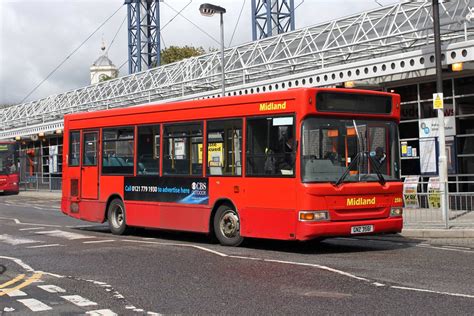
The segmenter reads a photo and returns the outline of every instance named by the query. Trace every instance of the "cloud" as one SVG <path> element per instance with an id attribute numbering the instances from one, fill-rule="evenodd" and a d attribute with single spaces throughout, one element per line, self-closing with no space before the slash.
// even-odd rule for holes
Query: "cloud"
<path id="1" fill-rule="evenodd" d="M 28 99 L 33 100 L 89 85 L 89 67 L 101 54 L 100 48 L 103 37 L 109 46 L 126 14 L 126 7 L 123 0 L 72 0 L 68 1 L 52 0 L 22 1 L 0 0 L 0 104 L 18 103 L 56 67 L 67 58 L 66 62 L 35 92 Z M 172 45 L 184 45 L 201 46 L 206 49 L 219 47 L 219 17 L 202 17 L 197 10 L 202 1 L 192 1 L 181 13 L 209 34 L 202 32 L 183 17 L 177 15 L 168 5 L 179 11 L 191 1 L 185 0 L 174 1 L 166 0 L 161 5 L 161 22 L 162 26 L 172 19 L 162 32 L 162 48 Z M 379 6 L 372 0 L 345 0 L 319 1 L 305 0 L 295 13 L 297 28 L 316 24 Z M 117 67 L 125 64 L 120 71 L 121 76 L 128 73 L 127 55 L 128 53 L 126 21 L 107 54 Z M 224 16 L 225 34 L 225 42 L 227 47 L 234 31 L 243 1 L 221 0 L 216 3 L 226 8 L 227 12 Z M 232 44 L 237 45 L 251 41 L 251 19 L 250 0 L 246 1 Z M 98 26 L 114 13 L 117 9 L 120 9 L 115 16 L 84 44 L 76 53 L 68 57 Z M 396 2 L 387 0 L 382 2 L 386 4 Z M 299 4 L 302 0 L 295 0 L 295 5 Z"/>

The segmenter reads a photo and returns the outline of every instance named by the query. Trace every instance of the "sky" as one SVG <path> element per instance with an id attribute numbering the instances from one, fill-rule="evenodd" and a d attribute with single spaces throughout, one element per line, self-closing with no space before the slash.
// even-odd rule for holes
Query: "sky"
<path id="1" fill-rule="evenodd" d="M 90 85 L 90 75 L 89 68 L 102 53 L 100 49 L 103 40 L 108 48 L 108 56 L 117 67 L 121 66 L 119 76 L 128 75 L 127 46 L 126 7 L 123 0 L 0 0 L 0 105 L 21 103 L 26 97 L 26 101 L 35 100 Z M 161 39 L 162 49 L 174 45 L 182 46 L 187 45 L 207 48 L 219 48 L 219 19 L 201 16 L 198 10 L 199 6 L 208 0 L 166 0 L 160 3 Z M 398 2 L 397 0 L 294 0 L 296 29 L 318 24 L 376 8 Z M 242 44 L 252 40 L 251 23 L 251 0 L 209 0 L 209 2 L 224 7 L 227 11 L 224 17 L 224 34 L 226 47 Z M 48 79 L 44 81 L 55 68 L 58 68 Z M 38 89 L 27 97 L 43 80 Z M 183 8 L 182 15 L 175 14 Z M 207 32 L 202 32 L 195 25 Z M 105 25 L 99 27 L 109 18 Z"/>

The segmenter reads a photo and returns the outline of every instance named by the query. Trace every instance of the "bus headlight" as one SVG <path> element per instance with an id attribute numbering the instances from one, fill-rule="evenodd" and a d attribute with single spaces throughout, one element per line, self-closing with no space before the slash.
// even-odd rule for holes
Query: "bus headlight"
<path id="1" fill-rule="evenodd" d="M 327 211 L 300 211 L 298 217 L 300 222 L 301 221 L 328 221 L 329 219 L 329 212 Z"/>
<path id="2" fill-rule="evenodd" d="M 403 208 L 401 207 L 392 207 L 390 211 L 390 217 L 398 217 L 403 215 Z"/>

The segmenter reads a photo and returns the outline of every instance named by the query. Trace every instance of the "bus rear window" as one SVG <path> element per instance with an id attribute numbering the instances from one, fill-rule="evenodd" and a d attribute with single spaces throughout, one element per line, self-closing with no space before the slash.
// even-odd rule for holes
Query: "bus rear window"
<path id="1" fill-rule="evenodd" d="M 378 95 L 368 95 L 352 93 L 319 92 L 316 96 L 316 110 L 323 112 L 343 112 L 352 113 L 375 114 L 390 114 L 392 109 L 392 99 L 390 96 Z"/>

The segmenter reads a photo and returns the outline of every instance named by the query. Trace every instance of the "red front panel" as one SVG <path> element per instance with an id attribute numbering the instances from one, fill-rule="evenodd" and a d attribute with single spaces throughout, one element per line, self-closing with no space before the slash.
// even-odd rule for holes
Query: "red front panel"
<path id="1" fill-rule="evenodd" d="M 393 233 L 400 232 L 403 225 L 403 221 L 402 217 L 390 217 L 390 211 L 391 207 L 402 206 L 402 182 L 388 182 L 383 186 L 376 182 L 368 183 L 346 183 L 338 187 L 331 184 L 302 184 L 298 196 L 299 210 L 312 211 L 325 210 L 329 212 L 330 221 L 312 222 L 306 222 L 298 221 L 297 226 L 297 239 L 304 240 L 319 237 L 346 236 L 351 235 L 351 227 L 365 225 L 374 225 L 374 231 L 370 234 L 385 233 Z"/>

